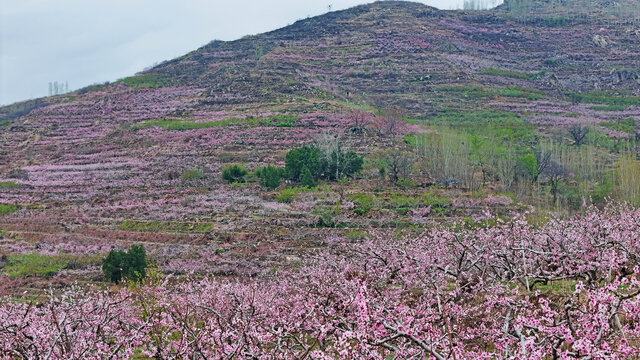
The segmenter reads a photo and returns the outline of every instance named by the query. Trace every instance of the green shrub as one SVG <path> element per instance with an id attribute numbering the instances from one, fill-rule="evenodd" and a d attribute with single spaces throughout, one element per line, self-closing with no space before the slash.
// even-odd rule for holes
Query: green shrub
<path id="1" fill-rule="evenodd" d="M 146 275 L 146 270 L 147 265 L 146 254 L 144 247 L 136 245 L 132 245 L 128 252 L 117 250 L 111 250 L 103 261 L 102 268 L 104 275 L 111 282 L 118 283 L 123 279 L 138 281 L 141 281 Z"/>
<path id="2" fill-rule="evenodd" d="M 245 177 L 248 173 L 247 169 L 240 165 L 234 164 L 227 167 L 223 169 L 222 176 L 223 181 L 230 183 L 242 183 L 245 181 Z"/>
<path id="3" fill-rule="evenodd" d="M 285 173 L 288 178 L 295 181 L 300 181 L 302 173 L 303 167 L 308 168 L 314 179 L 319 178 L 321 175 L 323 169 L 319 149 L 314 146 L 303 146 L 303 147 L 289 151 L 286 156 L 285 163 Z"/>
<path id="4" fill-rule="evenodd" d="M 203 177 L 203 173 L 198 169 L 192 169 L 190 170 L 186 170 L 182 175 L 182 179 L 186 181 L 202 179 Z"/>
<path id="5" fill-rule="evenodd" d="M 358 215 L 361 216 L 367 213 L 372 209 L 374 204 L 374 200 L 373 196 L 362 193 L 357 193 L 350 196 L 349 195 L 349 199 L 353 201 L 356 205 L 353 211 Z"/>
<path id="6" fill-rule="evenodd" d="M 262 168 L 257 169 L 254 173 L 259 180 L 260 185 L 264 188 L 271 190 L 276 189 L 280 184 L 283 173 L 283 169 L 269 165 Z"/>
<path id="7" fill-rule="evenodd" d="M 299 194 L 297 189 L 295 188 L 288 188 L 283 190 L 280 194 L 276 195 L 276 199 L 278 202 L 285 203 L 291 203 L 298 198 Z"/>

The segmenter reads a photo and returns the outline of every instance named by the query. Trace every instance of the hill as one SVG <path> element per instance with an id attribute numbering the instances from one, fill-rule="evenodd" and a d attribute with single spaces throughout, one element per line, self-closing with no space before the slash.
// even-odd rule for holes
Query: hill
<path id="1" fill-rule="evenodd" d="M 358 239 L 369 229 L 413 231 L 422 226 L 457 219 L 472 223 L 483 221 L 485 208 L 507 217 L 528 204 L 566 214 L 590 199 L 601 204 L 607 196 L 633 201 L 640 199 L 635 177 L 640 103 L 640 27 L 629 17 L 618 17 L 606 0 L 573 16 L 561 17 L 542 11 L 557 2 L 510 2 L 492 11 L 442 11 L 416 3 L 387 0 L 299 21 L 285 28 L 231 42 L 215 41 L 188 54 L 131 77 L 58 96 L 28 101 L 0 108 L 0 225 L 3 251 L 10 254 L 40 252 L 52 255 L 69 248 L 73 259 L 61 258 L 53 274 L 77 265 L 81 270 L 67 272 L 70 279 L 98 276 L 90 256 L 133 243 L 146 244 L 153 262 L 166 272 L 259 273 L 273 264 L 294 262 L 302 252 L 326 245 L 327 237 L 342 236 Z M 225 165 L 242 164 L 252 171 L 266 165 L 283 166 L 287 151 L 329 136 L 364 157 L 364 170 L 352 180 L 326 183 L 309 191 L 301 188 L 264 190 L 253 177 L 246 183 L 227 185 L 219 178 Z M 536 17 L 523 16 L 514 5 L 539 7 Z M 76 256 L 90 262 L 76 265 Z"/>

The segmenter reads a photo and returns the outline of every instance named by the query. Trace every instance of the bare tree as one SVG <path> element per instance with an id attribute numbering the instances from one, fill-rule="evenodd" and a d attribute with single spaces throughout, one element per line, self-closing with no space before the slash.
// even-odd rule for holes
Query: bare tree
<path id="1" fill-rule="evenodd" d="M 583 144 L 586 140 L 586 136 L 589 132 L 589 128 L 585 125 L 580 124 L 576 124 L 572 126 L 571 126 L 568 131 L 574 141 L 574 146 L 579 146 Z"/>
<path id="2" fill-rule="evenodd" d="M 411 168 L 415 161 L 411 153 L 404 151 L 394 149 L 386 152 L 383 156 L 383 160 L 386 168 L 390 177 L 391 181 L 396 182 L 401 179 L 408 178 L 411 172 Z"/>
<path id="3" fill-rule="evenodd" d="M 534 153 L 537 161 L 537 172 L 533 179 L 533 182 L 537 181 L 540 175 L 543 174 L 550 165 L 552 161 L 551 158 L 551 153 L 550 151 L 542 150 L 538 150 Z"/>
<path id="4" fill-rule="evenodd" d="M 364 130 L 369 123 L 371 119 L 371 117 L 369 113 L 365 111 L 356 109 L 351 112 L 349 117 L 351 122 L 351 127 L 350 129 L 351 133 L 359 135 L 364 133 Z"/>
<path id="5" fill-rule="evenodd" d="M 379 136 L 387 136 L 393 139 L 397 133 L 402 125 L 405 117 L 402 109 L 395 107 L 383 110 L 370 122 L 370 126 L 373 130 L 377 132 Z"/>
<path id="6" fill-rule="evenodd" d="M 559 192 L 559 186 L 562 181 L 566 180 L 571 176 L 568 170 L 563 166 L 556 161 L 550 160 L 548 164 L 540 174 L 546 182 L 550 185 L 554 203 L 557 201 L 557 196 Z"/>

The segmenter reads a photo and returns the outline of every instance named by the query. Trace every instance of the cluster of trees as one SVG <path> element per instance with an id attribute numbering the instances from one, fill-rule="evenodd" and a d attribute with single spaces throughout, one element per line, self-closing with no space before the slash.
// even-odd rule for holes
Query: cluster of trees
<path id="1" fill-rule="evenodd" d="M 353 176 L 362 170 L 363 162 L 363 157 L 358 155 L 354 151 L 347 149 L 339 136 L 324 133 L 316 138 L 313 145 L 306 145 L 299 148 L 290 150 L 286 155 L 284 168 L 280 168 L 270 165 L 256 169 L 253 174 L 258 180 L 261 186 L 271 190 L 277 188 L 281 183 L 282 178 L 299 183 L 303 186 L 311 187 L 315 186 L 318 180 L 336 181 Z M 222 178 L 226 183 L 244 182 L 249 173 L 247 169 L 239 165 L 231 165 L 223 169 Z"/>
<path id="2" fill-rule="evenodd" d="M 48 91 L 49 96 L 64 94 L 69 92 L 69 89 L 68 82 L 63 83 L 61 82 L 55 81 L 53 82 L 49 82 L 49 93 Z"/>
<path id="3" fill-rule="evenodd" d="M 590 211 L 566 220 L 552 219 L 541 225 L 531 225 L 522 217 L 505 224 L 467 229 L 442 226 L 417 237 L 377 236 L 344 247 L 323 249 L 322 253 L 304 260 L 299 267 L 285 267 L 268 276 L 237 281 L 217 277 L 153 282 L 113 294 L 72 289 L 36 304 L 8 300 L 0 303 L 0 357 L 8 359 L 134 358 L 142 356 L 155 359 L 304 359 L 512 359 L 635 359 L 640 349 L 640 282 L 637 275 L 640 270 L 640 211 L 622 207 Z"/>

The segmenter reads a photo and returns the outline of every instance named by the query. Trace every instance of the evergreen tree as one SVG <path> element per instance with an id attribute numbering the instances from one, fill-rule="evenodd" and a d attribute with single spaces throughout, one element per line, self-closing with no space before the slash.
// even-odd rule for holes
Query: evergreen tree
<path id="1" fill-rule="evenodd" d="M 310 170 L 307 166 L 303 166 L 302 170 L 301 171 L 301 180 L 300 178 L 301 185 L 305 186 L 310 187 L 310 188 L 315 186 L 315 180 Z"/>
<path id="2" fill-rule="evenodd" d="M 119 250 L 111 250 L 103 261 L 102 268 L 104 276 L 111 282 L 118 283 L 123 279 L 128 279 L 138 281 L 140 281 L 146 277 L 146 270 L 147 265 L 146 254 L 144 247 L 136 245 L 132 245 L 128 252 L 126 252 Z"/>

